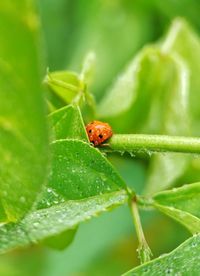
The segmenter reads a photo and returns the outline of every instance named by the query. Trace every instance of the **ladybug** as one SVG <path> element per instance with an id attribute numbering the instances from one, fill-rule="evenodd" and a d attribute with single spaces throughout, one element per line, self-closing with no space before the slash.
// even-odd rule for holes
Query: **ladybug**
<path id="1" fill-rule="evenodd" d="M 95 145 L 93 146 L 97 146 L 100 145 L 105 141 L 111 137 L 113 133 L 112 130 L 112 129 L 108 123 L 106 123 L 99 121 L 93 121 L 86 126 L 86 130 L 89 138 L 89 141 Z"/>

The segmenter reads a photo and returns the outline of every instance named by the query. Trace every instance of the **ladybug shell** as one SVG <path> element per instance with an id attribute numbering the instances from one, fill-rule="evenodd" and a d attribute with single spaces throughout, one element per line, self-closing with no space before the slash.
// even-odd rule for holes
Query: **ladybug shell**
<path id="1" fill-rule="evenodd" d="M 105 141 L 111 137 L 113 133 L 111 128 L 109 124 L 99 121 L 93 121 L 86 126 L 86 130 L 89 138 L 89 141 L 95 145 L 93 146 L 97 146 L 100 145 Z"/>

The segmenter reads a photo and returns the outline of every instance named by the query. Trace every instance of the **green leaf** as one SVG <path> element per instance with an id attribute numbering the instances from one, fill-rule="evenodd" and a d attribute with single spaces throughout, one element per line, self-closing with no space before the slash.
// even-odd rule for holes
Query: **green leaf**
<path id="1" fill-rule="evenodd" d="M 126 189 L 126 185 L 110 163 L 101 154 L 97 149 L 82 141 L 66 139 L 53 142 L 51 146 L 52 156 L 52 163 L 51 174 L 48 183 L 48 187 L 67 200 L 80 199 L 123 189 Z"/>
<path id="2" fill-rule="evenodd" d="M 15 224 L 11 223 L 1 226 L 0 231 L 0 253 L 4 253 L 19 247 L 23 247 L 38 242 L 62 232 L 72 229 L 78 225 L 79 223 L 87 220 L 94 216 L 98 215 L 102 212 L 109 210 L 119 205 L 126 203 L 128 199 L 127 193 L 124 190 L 114 192 L 96 196 L 89 198 L 78 200 L 74 200 L 68 201 L 58 205 L 45 209 L 35 211 L 29 214 L 20 222 Z"/>
<path id="3" fill-rule="evenodd" d="M 200 218 L 200 182 L 196 183 L 185 185 L 179 188 L 174 188 L 171 190 L 161 192 L 156 194 L 153 198 L 155 202 L 159 204 L 176 208 L 190 213 Z"/>
<path id="4" fill-rule="evenodd" d="M 79 107 L 75 105 L 68 105 L 50 114 L 48 117 L 50 121 L 50 125 L 52 130 L 52 140 L 56 140 L 68 138 L 72 138 L 82 140 L 88 142 L 88 137 L 86 133 L 85 128 Z"/>
<path id="5" fill-rule="evenodd" d="M 187 240 L 177 248 L 168 254 L 163 255 L 158 258 L 140 266 L 133 269 L 122 275 L 125 276 L 136 275 L 140 276 L 145 275 L 157 276 L 158 275 L 198 275 L 200 270 L 199 254 L 200 250 L 200 234 L 195 235 Z"/>
<path id="6" fill-rule="evenodd" d="M 47 208 L 53 205 L 63 203 L 67 200 L 86 198 L 97 195 L 109 193 L 113 191 L 126 190 L 126 186 L 123 181 L 108 161 L 99 151 L 99 150 L 82 141 L 78 140 L 67 139 L 65 140 L 58 140 L 53 142 L 51 146 L 52 156 L 52 163 L 51 172 L 47 186 L 43 190 L 38 201 L 35 206 L 36 209 L 40 209 Z M 62 122 L 60 130 L 58 125 L 55 125 L 54 131 L 56 138 L 75 136 L 78 128 L 79 134 L 81 129 L 81 128 L 85 131 L 79 111 L 76 107 L 69 106 L 51 114 L 50 117 L 55 122 L 61 118 L 61 120 L 66 120 L 64 124 Z M 73 131 L 68 130 L 70 124 L 75 126 L 70 129 Z M 59 115 L 65 115 L 63 117 Z M 80 139 L 84 139 L 81 136 Z M 56 239 L 60 239 L 58 236 Z"/>
<path id="7" fill-rule="evenodd" d="M 167 34 L 162 43 L 162 47 L 163 51 L 172 53 L 182 58 L 187 66 L 190 74 L 190 80 L 188 100 L 189 105 L 190 109 L 191 133 L 196 136 L 200 136 L 199 127 L 200 111 L 198 102 L 200 98 L 199 88 L 200 84 L 199 74 L 198 73 L 200 69 L 200 38 L 196 32 L 192 28 L 184 19 L 179 18 L 174 20 Z M 190 181 L 192 176 L 193 181 L 198 181 L 199 177 L 195 176 L 195 169 L 197 173 L 200 163 L 197 159 L 190 163 L 191 167 L 187 169 L 189 170 L 185 173 L 190 175 Z M 182 180 L 188 182 L 186 174 L 184 175 Z"/>
<path id="8" fill-rule="evenodd" d="M 88 90 L 88 83 L 85 82 L 89 80 L 90 68 L 88 68 L 91 64 L 85 64 L 86 68 L 84 68 L 80 75 L 73 72 L 65 71 L 61 71 L 50 73 L 48 73 L 45 79 L 45 84 L 46 82 L 48 86 L 66 105 L 71 103 L 80 105 L 85 118 L 90 121 L 94 117 L 96 105 L 95 107 L 95 101 L 93 96 Z M 56 109 L 51 101 L 48 100 L 48 104 L 49 110 L 53 111 Z M 59 102 L 55 104 L 61 106 L 64 104 Z M 56 98 L 56 103 L 58 100 Z M 55 99 L 52 100 L 55 101 Z"/>
<path id="9" fill-rule="evenodd" d="M 78 74 L 68 71 L 55 71 L 57 72 L 48 73 L 45 79 L 45 82 L 50 89 L 51 90 L 59 96 L 64 102 L 68 104 L 72 102 L 75 97 L 83 90 L 83 85 L 79 78 Z"/>
<path id="10" fill-rule="evenodd" d="M 74 229 L 66 230 L 59 234 L 51 236 L 42 241 L 42 245 L 43 244 L 51 248 L 58 250 L 62 250 L 66 248 L 66 247 L 70 245 L 74 238 L 77 230 L 77 228 Z"/>
<path id="11" fill-rule="evenodd" d="M 189 113 L 188 109 L 189 105 L 188 101 L 189 95 L 189 85 L 190 81 L 188 68 L 181 58 L 175 54 L 171 54 L 171 52 L 165 50 L 165 45 L 169 45 L 168 44 L 171 38 L 169 34 L 160 46 L 162 52 L 171 55 L 175 64 L 176 68 L 176 75 L 174 79 L 174 89 L 173 87 L 165 108 L 166 108 L 163 131 L 167 134 L 174 135 L 188 135 L 189 131 Z M 189 162 L 189 156 L 183 156 L 180 154 L 172 154 L 166 156 L 160 155 L 156 155 L 153 159 L 150 166 L 149 175 L 147 182 L 147 186 L 145 190 L 146 193 L 151 194 L 155 192 L 171 186 L 180 176 L 182 176 Z M 176 26 L 172 25 L 171 30 L 173 33 Z M 158 105 L 160 103 L 154 103 Z"/>
<path id="12" fill-rule="evenodd" d="M 82 140 L 87 142 L 88 138 L 86 133 L 85 128 L 79 107 L 75 105 L 68 105 L 52 113 L 48 116 L 52 132 L 52 140 L 68 138 L 73 138 Z M 42 243 L 52 248 L 56 249 L 61 250 L 68 246 L 72 241 L 76 233 L 76 229 L 72 229 L 45 239 Z M 47 186 L 43 189 L 43 193 L 41 194 L 40 199 L 38 204 L 36 204 L 37 208 L 42 208 L 42 202 L 47 201 L 49 206 L 55 204 L 61 203 L 65 201 L 63 197 L 58 195 L 58 194 Z"/>
<path id="13" fill-rule="evenodd" d="M 153 205 L 162 212 L 176 220 L 182 224 L 187 228 L 188 228 L 190 232 L 195 233 L 200 232 L 200 183 L 195 183 L 193 184 L 185 185 L 179 188 L 175 188 L 171 190 L 161 192 L 157 194 L 153 197 Z"/>
<path id="14" fill-rule="evenodd" d="M 41 64 L 38 53 L 39 21 L 32 1 L 23 0 L 9 1 L 1 1 L 0 6 L 0 97 L 0 142 L 1 146 L 0 151 L 0 192 L 3 206 L 9 221 L 15 221 L 24 215 L 31 207 L 45 179 L 47 163 L 47 131 L 41 85 L 41 80 L 39 72 L 39 64 Z"/>
<path id="15" fill-rule="evenodd" d="M 99 105 L 98 110 L 100 116 L 109 122 L 117 132 L 124 132 L 131 131 L 139 133 L 162 133 L 167 131 L 172 133 L 179 132 L 184 135 L 188 128 L 187 100 L 188 92 L 188 72 L 187 68 L 181 59 L 176 56 L 164 53 L 157 47 L 147 47 L 140 52 L 121 75 Z M 181 119 L 180 109 L 185 120 Z"/>
<path id="16" fill-rule="evenodd" d="M 126 71 L 120 76 L 106 96 L 101 102 L 98 110 L 102 117 L 110 123 L 116 132 L 126 132 L 164 134 L 177 135 L 187 135 L 189 131 L 188 104 L 187 105 L 189 74 L 187 68 L 182 60 L 178 57 L 164 52 L 157 47 L 147 47 L 138 54 L 128 67 Z M 154 155 L 150 164 L 149 176 L 147 182 L 146 193 L 150 194 L 172 185 L 174 181 L 182 175 L 188 163 L 188 158 L 176 153 L 171 155 Z"/>
<path id="17" fill-rule="evenodd" d="M 187 65 L 190 72 L 190 93 L 188 98 L 191 112 L 193 116 L 192 117 L 192 128 L 194 136 L 200 134 L 199 130 L 199 126 L 200 112 L 198 101 L 200 98 L 200 94 L 199 90 L 200 82 L 199 76 L 200 66 L 200 39 L 199 37 L 190 26 L 184 19 L 179 18 L 174 20 L 167 34 L 162 43 L 162 47 L 163 51 L 168 52 L 174 53 L 183 59 Z"/>
<path id="18" fill-rule="evenodd" d="M 68 105 L 52 113 L 48 117 L 50 122 L 50 126 L 52 131 L 52 140 L 68 138 L 73 138 L 82 140 L 88 142 L 88 140 L 83 121 L 80 111 L 79 107 L 75 105 Z M 61 250 L 68 246 L 72 242 L 74 235 L 75 237 L 76 230 L 68 230 L 61 233 L 53 236 L 46 239 L 42 243 L 52 248 Z M 65 200 L 63 196 L 59 195 L 52 189 L 47 185 L 43 190 L 42 194 L 40 196 L 39 201 L 35 204 L 36 208 L 40 209 L 46 206 L 50 206 L 56 204 L 63 203 Z M 45 205 L 43 204 L 45 201 Z"/>
<path id="19" fill-rule="evenodd" d="M 200 232 L 200 219 L 194 216 L 187 212 L 177 209 L 173 207 L 164 206 L 156 203 L 154 203 L 153 206 L 165 214 L 177 221 L 188 229 L 191 233 L 195 234 Z"/>
<path id="20" fill-rule="evenodd" d="M 65 202 L 67 200 L 71 200 L 82 199 L 94 196 L 122 190 L 126 190 L 126 186 L 118 174 L 107 160 L 97 149 L 87 143 L 77 140 L 70 140 L 60 140 L 53 142 L 51 146 L 52 158 L 52 162 L 51 173 L 49 178 L 48 185 L 44 189 L 36 206 L 37 209 L 42 209 Z M 51 243 L 56 244 L 57 240 L 63 240 L 58 231 L 58 237 L 51 237 Z M 67 232 L 63 235 L 68 235 Z M 65 246 L 63 242 L 62 246 L 61 247 Z"/>

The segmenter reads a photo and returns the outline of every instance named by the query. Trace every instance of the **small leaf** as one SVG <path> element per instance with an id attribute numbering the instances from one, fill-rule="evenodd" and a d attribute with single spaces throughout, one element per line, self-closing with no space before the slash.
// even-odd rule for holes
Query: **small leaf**
<path id="1" fill-rule="evenodd" d="M 82 89 L 82 84 L 79 78 L 78 74 L 68 71 L 55 71 L 57 72 L 48 73 L 45 79 L 45 82 L 50 89 L 51 90 L 59 96 L 64 102 L 68 104 L 72 102 L 75 97 L 79 94 Z"/>
<path id="2" fill-rule="evenodd" d="M 50 125 L 52 130 L 52 140 L 57 140 L 61 139 L 70 138 L 79 139 L 88 142 L 88 137 L 86 133 L 85 128 L 79 107 L 75 105 L 68 105 L 50 114 L 48 117 L 50 121 Z"/>
<path id="3" fill-rule="evenodd" d="M 153 197 L 154 202 L 153 205 L 162 212 L 176 220 L 182 224 L 186 227 L 193 233 L 200 232 L 200 183 L 194 183 L 170 190 L 161 192 L 157 194 Z"/>
<path id="4" fill-rule="evenodd" d="M 159 275 L 199 275 L 200 267 L 199 255 L 200 249 L 200 235 L 198 234 L 190 238 L 183 243 L 177 248 L 168 254 L 166 254 L 147 263 L 133 269 L 122 275 L 126 276 L 137 275 L 139 276 L 146 275 L 156 276 Z"/>
<path id="5" fill-rule="evenodd" d="M 9 221 L 15 221 L 22 217 L 31 207 L 45 179 L 46 175 L 48 148 L 47 130 L 44 103 L 42 96 L 41 81 L 39 70 L 39 55 L 37 51 L 39 42 L 39 21 L 35 9 L 34 1 L 18 0 L 14 1 L 1 1 L 0 4 L 0 105 L 0 174 L 0 193 L 3 206 Z"/>
<path id="6" fill-rule="evenodd" d="M 58 205 L 45 209 L 35 211 L 27 215 L 23 220 L 16 224 L 12 223 L 7 224 L 0 227 L 0 253 L 4 253 L 19 247 L 27 246 L 33 243 L 37 243 L 43 240 L 56 235 L 63 232 L 74 228 L 80 223 L 100 214 L 100 213 L 111 209 L 119 205 L 125 204 L 128 199 L 127 194 L 124 190 L 120 190 L 120 191 L 109 193 L 88 198 L 80 200 L 74 200 L 68 201 Z"/>
<path id="7" fill-rule="evenodd" d="M 171 190 L 161 192 L 154 195 L 153 199 L 158 203 L 164 205 L 169 206 L 185 211 L 189 212 L 196 216 L 200 218 L 200 183 L 198 182 L 199 183 L 195 183 L 182 186 L 179 188 L 174 188 Z"/>

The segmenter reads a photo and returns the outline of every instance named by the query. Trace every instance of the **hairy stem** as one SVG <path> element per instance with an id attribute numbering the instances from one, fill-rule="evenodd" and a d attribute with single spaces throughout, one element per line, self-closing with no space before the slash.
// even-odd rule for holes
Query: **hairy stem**
<path id="1" fill-rule="evenodd" d="M 161 135 L 136 134 L 114 134 L 109 141 L 107 148 L 118 151 L 122 151 L 135 152 L 139 151 L 154 152 L 178 152 L 187 153 L 200 154 L 200 138 L 196 137 L 173 136 Z"/>
<path id="2" fill-rule="evenodd" d="M 146 262 L 150 261 L 152 253 L 146 241 L 143 231 L 141 223 L 139 214 L 136 200 L 136 196 L 134 196 L 131 202 L 131 210 L 135 227 L 139 243 L 138 250 L 137 248 L 139 258 L 141 263 L 142 264 Z"/>

